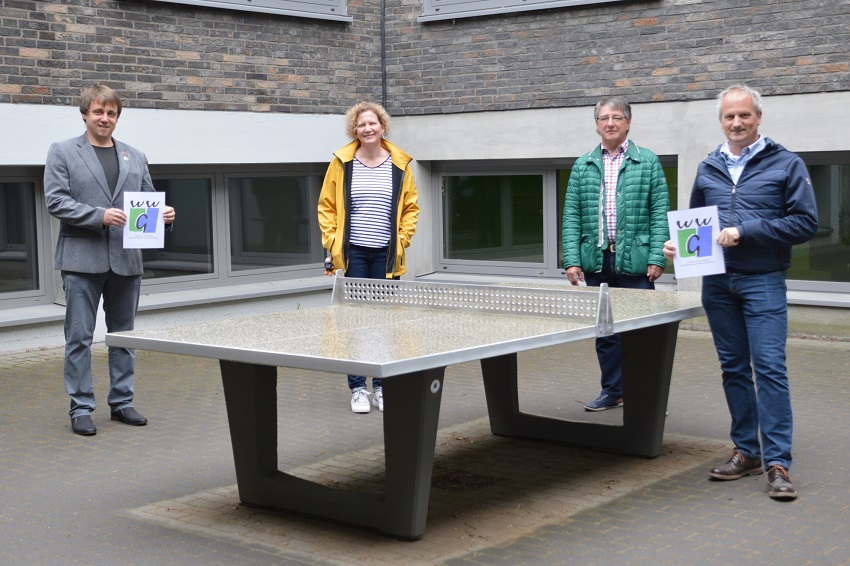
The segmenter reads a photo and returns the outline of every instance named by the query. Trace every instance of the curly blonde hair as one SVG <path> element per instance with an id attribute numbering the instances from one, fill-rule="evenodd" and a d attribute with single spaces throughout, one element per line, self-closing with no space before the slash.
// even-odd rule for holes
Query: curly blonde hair
<path id="1" fill-rule="evenodd" d="M 362 112 L 370 111 L 374 113 L 378 119 L 383 129 L 385 135 L 389 132 L 390 126 L 390 116 L 382 105 L 373 102 L 361 101 L 350 108 L 346 113 L 346 135 L 352 139 L 357 139 L 356 128 L 357 120 Z"/>

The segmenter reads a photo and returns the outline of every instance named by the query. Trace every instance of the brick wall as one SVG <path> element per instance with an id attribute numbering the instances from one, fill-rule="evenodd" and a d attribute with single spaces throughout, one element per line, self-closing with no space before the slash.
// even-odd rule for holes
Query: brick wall
<path id="1" fill-rule="evenodd" d="M 608 4 L 416 25 L 415 18 L 421 0 L 398 0 L 392 12 L 388 46 L 389 96 L 395 106 L 411 114 L 570 106 L 592 104 L 602 95 L 619 94 L 634 102 L 668 101 L 710 98 L 732 82 L 745 81 L 771 95 L 850 90 L 850 0 L 669 0 Z"/>
<path id="2" fill-rule="evenodd" d="M 850 90 L 850 0 L 657 0 L 599 5 L 419 24 L 422 0 L 386 0 L 388 107 L 396 115 L 408 115 L 586 105 L 607 94 L 621 94 L 636 102 L 706 99 L 733 81 L 746 81 L 772 95 Z M 361 98 L 381 99 L 380 0 L 348 0 L 352 24 L 130 0 L 0 1 L 0 103 L 76 104 L 80 87 L 95 81 L 108 82 L 136 107 L 265 112 L 336 113 Z"/>
<path id="3" fill-rule="evenodd" d="M 355 14 L 359 21 L 354 26 L 336 22 L 142 1 L 73 0 L 57 1 L 24 1 L 6 0 L 0 12 L 0 102 L 43 104 L 77 104 L 81 87 L 99 80 L 115 88 L 133 107 L 268 112 L 335 113 L 357 99 L 380 97 L 380 41 L 373 22 L 365 22 L 364 14 Z M 363 1 L 349 3 L 349 13 L 355 13 Z"/>

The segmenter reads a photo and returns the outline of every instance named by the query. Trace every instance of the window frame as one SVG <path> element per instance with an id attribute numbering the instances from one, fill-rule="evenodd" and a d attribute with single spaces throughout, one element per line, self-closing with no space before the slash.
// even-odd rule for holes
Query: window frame
<path id="1" fill-rule="evenodd" d="M 209 273 L 199 273 L 177 276 L 158 278 L 143 278 L 141 283 L 142 289 L 150 290 L 157 290 L 162 286 L 180 285 L 185 282 L 213 280 L 222 279 L 220 272 L 220 266 L 217 260 L 217 238 L 215 229 L 217 218 L 217 211 L 221 209 L 217 202 L 216 179 L 215 173 L 198 171 L 197 173 L 186 172 L 178 173 L 160 173 L 158 166 L 148 166 L 155 186 L 157 180 L 206 179 L 210 181 L 210 197 L 212 236 L 211 252 L 213 257 L 213 271 Z M 179 230 L 181 222 L 178 215 L 173 229 Z M 166 203 L 171 205 L 166 192 Z"/>
<path id="2" fill-rule="evenodd" d="M 291 266 L 278 266 L 260 269 L 233 271 L 230 265 L 230 221 L 228 179 L 232 177 L 271 177 L 304 176 L 312 178 L 310 187 L 311 195 L 315 192 L 317 205 L 319 192 L 327 167 L 326 163 L 306 163 L 290 165 L 242 164 L 222 165 L 213 164 L 199 165 L 148 165 L 153 179 L 187 179 L 210 178 L 212 183 L 213 272 L 142 280 L 142 292 L 153 293 L 184 291 L 193 287 L 187 285 L 195 284 L 194 288 L 206 288 L 258 283 L 318 275 L 322 274 L 321 261 Z M 174 230 L 181 230 L 179 210 Z M 310 216 L 310 221 L 318 224 L 318 213 Z M 321 247 L 321 238 L 317 236 L 315 246 Z"/>
<path id="3" fill-rule="evenodd" d="M 347 14 L 347 0 L 153 0 L 161 3 L 180 4 L 240 11 L 267 13 L 279 15 L 318 19 L 337 21 L 349 23 L 353 21 L 353 17 Z"/>
<path id="4" fill-rule="evenodd" d="M 536 10 L 540 10 L 616 2 L 620 2 L 623 0 L 423 0 L 423 14 L 416 19 L 421 23 L 451 19 L 468 18 Z"/>
<path id="5" fill-rule="evenodd" d="M 789 291 L 797 291 L 836 294 L 845 294 L 850 293 L 850 281 L 831 281 L 808 279 L 803 279 L 786 277 L 786 285 Z M 809 169 L 813 166 L 828 166 L 835 165 L 850 166 L 850 151 L 840 151 L 796 152 Z M 817 210 L 820 217 L 822 211 Z"/>
<path id="6" fill-rule="evenodd" d="M 34 203 L 35 239 L 34 248 L 37 255 L 36 266 L 38 281 L 35 289 L 9 292 L 0 294 L 0 307 L 7 308 L 18 306 L 44 304 L 53 302 L 52 291 L 54 287 L 53 266 L 53 257 L 55 250 L 55 242 L 51 241 L 50 225 L 52 218 L 47 211 L 44 197 L 43 182 L 43 166 L 38 173 L 30 168 L 0 168 L 0 183 L 32 183 L 34 193 Z"/>
<path id="7" fill-rule="evenodd" d="M 545 212 L 557 207 L 557 170 L 564 167 L 564 162 L 528 160 L 514 163 L 510 160 L 501 160 L 497 169 L 492 162 L 479 161 L 458 163 L 434 162 L 432 170 L 432 187 L 435 205 L 435 213 L 433 217 L 433 232 L 435 236 L 433 262 L 438 273 L 454 273 L 546 277 L 562 277 L 565 271 L 558 267 L 556 229 L 552 222 L 558 218 Z M 486 260 L 450 259 L 445 257 L 446 236 L 444 222 L 446 212 L 443 200 L 445 176 L 510 176 L 512 175 L 540 175 L 544 178 L 542 183 L 543 221 L 543 262 L 530 263 Z"/>
<path id="8" fill-rule="evenodd" d="M 299 273 L 305 271 L 305 267 L 312 270 L 313 263 L 295 265 L 277 266 L 245 270 L 234 270 L 231 261 L 234 252 L 232 248 L 231 231 L 235 222 L 241 223 L 241 219 L 233 219 L 230 207 L 230 178 L 269 178 L 292 177 L 306 177 L 308 181 L 308 194 L 315 204 L 314 213 L 310 218 L 309 231 L 316 231 L 315 237 L 311 238 L 310 253 L 322 250 L 321 243 L 321 232 L 318 225 L 318 202 L 324 174 L 324 169 L 321 176 L 299 170 L 283 172 L 279 170 L 260 173 L 256 171 L 250 173 L 234 172 L 223 173 L 222 184 L 224 191 L 224 209 L 225 221 L 222 225 L 225 239 L 225 254 L 221 256 L 226 263 L 226 278 L 236 279 L 248 276 L 260 276 L 281 273 Z M 324 256 L 322 252 L 322 258 L 318 259 L 316 266 L 320 265 Z"/>
<path id="9" fill-rule="evenodd" d="M 481 160 L 450 162 L 432 162 L 432 190 L 433 200 L 436 204 L 432 227 L 435 235 L 433 258 L 436 273 L 478 274 L 502 276 L 549 277 L 564 277 L 566 272 L 561 263 L 561 235 L 558 230 L 562 210 L 559 206 L 559 172 L 572 169 L 579 156 L 559 159 L 500 160 L 496 161 Z M 543 174 L 543 200 L 544 212 L 543 219 L 544 241 L 543 245 L 544 261 L 539 264 L 522 264 L 514 262 L 463 260 L 448 259 L 444 257 L 445 241 L 444 225 L 443 176 L 480 175 L 486 176 Z M 658 155 L 664 169 L 675 169 L 679 174 L 678 155 Z M 676 281 L 669 267 L 657 282 L 661 284 L 672 284 Z M 554 214 L 546 214 L 550 210 L 555 210 Z M 565 184 L 570 177 L 568 173 Z"/>

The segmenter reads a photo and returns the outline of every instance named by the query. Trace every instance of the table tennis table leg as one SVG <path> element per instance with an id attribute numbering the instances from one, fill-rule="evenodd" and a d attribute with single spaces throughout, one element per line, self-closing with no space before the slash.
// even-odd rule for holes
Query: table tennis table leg
<path id="1" fill-rule="evenodd" d="M 678 327 L 678 321 L 620 333 L 622 353 L 624 404 L 623 425 L 619 426 L 566 420 L 552 417 L 523 413 L 519 407 L 517 379 L 517 354 L 510 354 L 481 360 L 482 371 L 491 429 L 494 435 L 534 439 L 612 451 L 644 457 L 656 457 L 660 454 Z"/>
<path id="2" fill-rule="evenodd" d="M 441 399 L 444 367 L 384 379 L 383 384 L 386 408 L 384 414 L 385 468 L 385 494 L 335 489 L 278 471 L 277 367 L 220 360 L 240 500 L 244 504 L 324 518 L 370 528 L 405 539 L 421 538 L 425 529 Z"/>
<path id="3" fill-rule="evenodd" d="M 645 457 L 657 457 L 661 452 L 678 330 L 679 321 L 621 333 L 621 351 L 624 399 L 623 429 L 624 433 L 622 452 Z"/>
<path id="4" fill-rule="evenodd" d="M 278 471 L 277 434 L 277 367 L 239 363 L 221 360 L 220 364 L 238 484 L 242 501 L 259 503 L 256 479 L 273 474 Z"/>
<path id="5" fill-rule="evenodd" d="M 385 403 L 384 420 L 384 431 L 386 470 L 386 506 L 384 513 L 382 531 L 408 538 L 418 538 L 424 533 L 430 493 L 445 367 L 382 379 Z"/>

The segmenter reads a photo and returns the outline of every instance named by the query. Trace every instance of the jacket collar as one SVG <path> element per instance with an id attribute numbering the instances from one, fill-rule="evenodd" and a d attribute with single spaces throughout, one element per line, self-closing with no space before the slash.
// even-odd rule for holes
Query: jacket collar
<path id="1" fill-rule="evenodd" d="M 411 156 L 387 140 L 382 138 L 381 145 L 388 150 L 391 156 L 393 165 L 404 170 L 412 159 Z M 344 163 L 352 161 L 356 151 L 360 144 L 359 140 L 354 140 L 334 152 L 334 155 Z"/>
<path id="2" fill-rule="evenodd" d="M 765 144 L 763 149 L 759 151 L 757 155 L 753 157 L 753 160 L 758 160 L 769 154 L 776 152 L 785 148 L 770 138 L 766 137 L 763 137 Z M 724 157 L 721 152 L 724 144 L 720 144 L 716 149 L 709 154 L 709 160 L 715 160 L 723 164 L 724 168 L 726 162 Z"/>
<path id="3" fill-rule="evenodd" d="M 641 148 L 630 139 L 626 153 L 626 157 L 631 160 L 638 162 L 641 161 Z M 601 162 L 602 156 L 602 144 L 597 144 L 595 148 L 585 155 L 588 162 Z"/>

